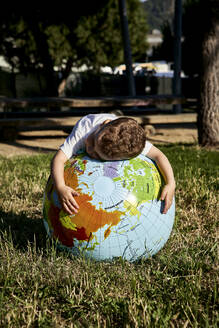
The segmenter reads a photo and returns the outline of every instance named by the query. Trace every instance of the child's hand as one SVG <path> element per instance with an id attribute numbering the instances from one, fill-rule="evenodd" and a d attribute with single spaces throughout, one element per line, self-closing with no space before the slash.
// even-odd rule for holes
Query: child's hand
<path id="1" fill-rule="evenodd" d="M 165 214 L 166 214 L 170 207 L 171 207 L 175 191 L 175 184 L 166 184 L 163 189 L 161 195 L 161 200 L 166 202 L 162 213 Z"/>
<path id="2" fill-rule="evenodd" d="M 63 209 L 66 213 L 71 215 L 75 213 L 75 214 L 78 213 L 79 207 L 76 201 L 73 196 L 79 196 L 79 193 L 77 192 L 73 189 L 72 188 L 65 185 L 63 186 L 58 188 L 57 190 Z"/>

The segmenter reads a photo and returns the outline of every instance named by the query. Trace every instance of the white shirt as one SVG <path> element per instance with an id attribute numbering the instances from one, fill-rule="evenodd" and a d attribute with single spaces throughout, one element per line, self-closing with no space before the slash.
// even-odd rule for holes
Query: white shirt
<path id="1" fill-rule="evenodd" d="M 73 128 L 73 129 L 71 133 L 66 139 L 64 143 L 60 146 L 60 148 L 64 153 L 67 157 L 68 159 L 72 157 L 74 155 L 80 150 L 85 150 L 85 141 L 90 134 L 97 128 L 106 120 L 114 120 L 119 118 L 119 117 L 113 114 L 103 113 L 105 114 L 89 114 L 80 119 Z M 142 152 L 143 155 L 147 155 L 152 145 L 150 142 L 146 141 L 145 146 Z"/>

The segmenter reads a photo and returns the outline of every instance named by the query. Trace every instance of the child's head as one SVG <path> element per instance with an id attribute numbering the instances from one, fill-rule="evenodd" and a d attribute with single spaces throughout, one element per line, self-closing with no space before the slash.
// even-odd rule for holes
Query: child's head
<path id="1" fill-rule="evenodd" d="M 99 159 L 108 160 L 120 160 L 132 158 L 136 156 L 141 153 L 144 148 L 146 139 L 144 130 L 134 119 L 125 117 L 121 117 L 117 119 L 112 121 L 107 120 L 88 137 L 86 141 L 86 148 L 87 152 L 91 157 Z"/>

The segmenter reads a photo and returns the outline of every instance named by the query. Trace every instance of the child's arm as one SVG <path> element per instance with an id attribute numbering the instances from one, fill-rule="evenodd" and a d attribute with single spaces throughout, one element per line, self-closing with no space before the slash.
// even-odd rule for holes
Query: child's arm
<path id="1" fill-rule="evenodd" d="M 175 191 L 175 183 L 174 174 L 170 163 L 166 156 L 157 148 L 154 146 L 152 146 L 147 155 L 150 158 L 156 162 L 165 180 L 165 185 L 162 191 L 161 196 L 161 200 L 165 200 L 165 206 L 163 212 L 165 214 L 166 214 L 172 203 Z"/>
<path id="2" fill-rule="evenodd" d="M 56 189 L 64 211 L 71 215 L 71 214 L 79 212 L 78 211 L 79 207 L 77 203 L 74 198 L 74 196 L 78 196 L 79 195 L 76 191 L 69 187 L 65 185 L 64 176 L 64 165 L 68 158 L 67 157 L 62 150 L 59 150 L 54 157 L 51 163 L 51 172 L 55 186 Z"/>

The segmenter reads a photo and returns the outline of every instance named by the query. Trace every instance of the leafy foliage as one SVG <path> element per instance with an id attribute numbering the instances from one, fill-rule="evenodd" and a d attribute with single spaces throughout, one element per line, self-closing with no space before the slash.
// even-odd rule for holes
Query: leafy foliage
<path id="1" fill-rule="evenodd" d="M 146 13 L 150 30 L 157 29 L 161 29 L 163 24 L 168 21 L 168 22 L 172 23 L 173 18 L 174 14 L 174 4 L 175 0 L 150 0 L 142 2 L 142 5 Z"/>
<path id="2" fill-rule="evenodd" d="M 201 61 L 202 43 L 204 31 L 204 27 L 206 26 L 206 16 L 202 6 L 205 0 L 182 0 L 183 7 L 182 20 L 182 33 L 183 37 L 182 46 L 182 69 L 186 75 L 191 76 L 191 77 L 200 73 L 201 67 Z M 163 36 L 163 40 L 162 44 L 154 49 L 152 58 L 155 60 L 163 59 L 169 62 L 173 61 L 174 34 L 173 30 L 174 12 L 174 1 L 168 0 L 163 1 L 159 0 L 152 1 L 150 0 L 143 3 L 143 6 L 147 13 L 147 16 L 150 28 L 157 28 L 161 30 Z"/>
<path id="3" fill-rule="evenodd" d="M 20 4 L 16 4 L 12 6 L 6 5 L 6 9 L 0 13 L 0 54 L 3 55 L 13 68 L 23 72 L 27 72 L 31 70 L 41 69 L 47 78 L 48 85 L 50 85 L 50 94 L 54 93 L 57 86 L 51 84 L 54 79 L 54 65 L 64 69 L 63 75 L 67 76 L 72 65 L 77 66 L 84 64 L 96 70 L 105 65 L 114 66 L 123 62 L 123 45 L 122 43 L 118 1 L 112 0 L 96 1 L 92 3 L 87 0 L 82 3 L 71 3 L 71 10 L 66 10 L 65 2 L 60 6 L 54 6 L 51 12 L 51 7 L 39 6 L 35 3 L 25 9 Z M 140 1 L 136 0 L 127 0 L 128 17 L 130 28 L 130 35 L 134 60 L 144 57 L 147 47 L 146 40 L 147 26 L 145 16 L 141 9 Z"/>

